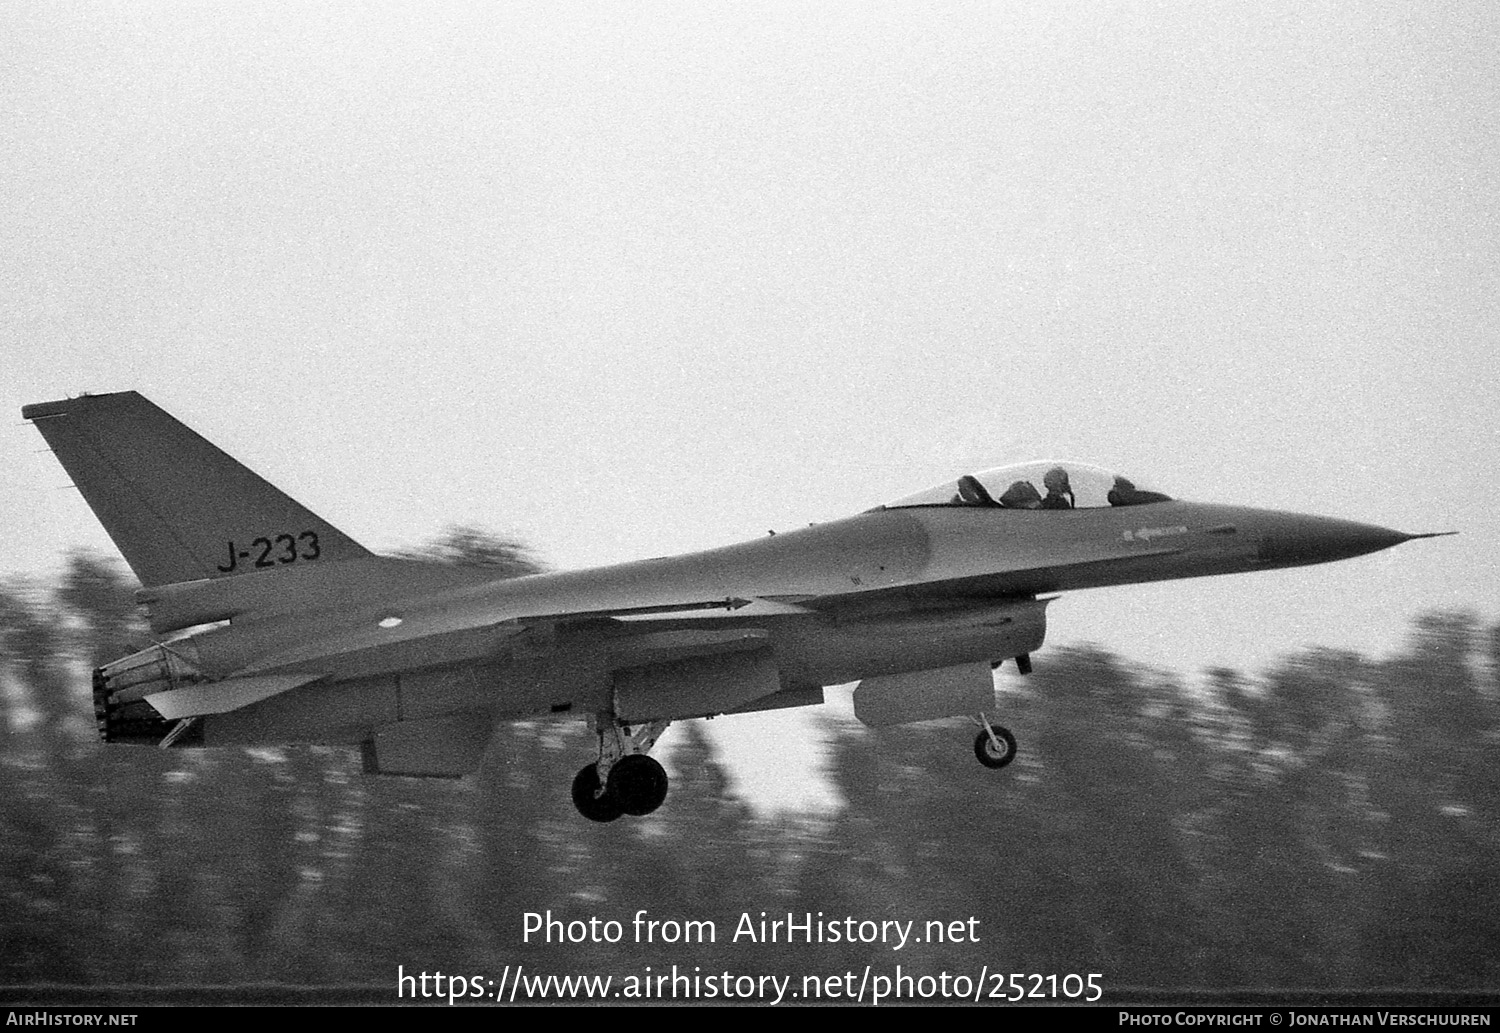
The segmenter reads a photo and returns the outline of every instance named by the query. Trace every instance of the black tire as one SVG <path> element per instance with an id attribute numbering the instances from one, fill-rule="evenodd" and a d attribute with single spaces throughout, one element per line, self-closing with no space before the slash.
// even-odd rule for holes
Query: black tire
<path id="1" fill-rule="evenodd" d="M 645 754 L 633 754 L 622 758 L 611 770 L 609 794 L 616 799 L 622 812 L 634 816 L 643 816 L 656 810 L 665 800 L 669 786 L 669 779 L 664 769 L 656 760 Z"/>
<path id="2" fill-rule="evenodd" d="M 572 784 L 572 798 L 576 808 L 584 817 L 592 821 L 603 823 L 614 821 L 623 813 L 615 794 L 610 790 L 601 795 L 595 795 L 599 787 L 597 765 L 591 764 L 579 770 Z"/>
<path id="3" fill-rule="evenodd" d="M 982 765 L 992 769 L 1002 768 L 1010 764 L 1015 758 L 1017 751 L 1016 740 L 1010 731 L 1002 726 L 991 724 L 988 731 L 981 731 L 976 738 L 974 747 L 976 757 Z M 996 745 L 991 738 L 991 730 L 998 741 L 1003 752 L 996 751 Z"/>

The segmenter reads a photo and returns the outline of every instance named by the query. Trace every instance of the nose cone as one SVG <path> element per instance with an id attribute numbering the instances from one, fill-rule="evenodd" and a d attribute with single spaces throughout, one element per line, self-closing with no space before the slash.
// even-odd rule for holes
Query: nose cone
<path id="1" fill-rule="evenodd" d="M 1344 520 L 1278 512 L 1262 527 L 1259 560 L 1263 566 L 1278 567 L 1313 564 L 1345 559 L 1385 549 L 1422 535 L 1412 535 L 1382 527 Z"/>

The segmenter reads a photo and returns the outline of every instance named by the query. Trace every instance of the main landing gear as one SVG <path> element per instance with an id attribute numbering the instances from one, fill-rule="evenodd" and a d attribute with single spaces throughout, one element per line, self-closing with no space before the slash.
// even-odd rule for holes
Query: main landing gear
<path id="1" fill-rule="evenodd" d="M 612 715 L 600 715 L 596 722 L 599 739 L 599 760 L 581 769 L 573 780 L 572 797 L 576 808 L 584 817 L 597 822 L 611 822 L 624 815 L 643 816 L 656 810 L 666 798 L 669 786 L 668 776 L 662 766 L 647 753 L 671 722 L 661 720 L 634 727 L 618 724 Z"/>

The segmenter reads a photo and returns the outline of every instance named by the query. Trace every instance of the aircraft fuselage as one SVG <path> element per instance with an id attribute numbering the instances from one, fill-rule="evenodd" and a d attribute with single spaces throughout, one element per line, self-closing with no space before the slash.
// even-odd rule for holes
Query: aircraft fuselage
<path id="1" fill-rule="evenodd" d="M 1243 507 L 1169 501 L 1135 507 L 1054 512 L 948 507 L 884 509 L 700 553 L 490 582 L 439 592 L 387 593 L 358 607 L 268 615 L 191 637 L 199 661 L 212 676 L 317 672 L 320 683 L 234 712 L 205 718 L 205 742 L 360 741 L 372 724 L 464 709 L 511 718 L 589 712 L 606 700 L 614 672 L 672 656 L 674 639 L 688 655 L 719 647 L 732 652 L 751 635 L 773 654 L 790 704 L 820 701 L 822 685 L 1003 657 L 986 615 L 1005 614 L 1038 594 L 1266 569 L 1342 558 L 1386 547 L 1408 537 L 1371 525 Z M 325 571 L 311 565 L 271 571 L 266 585 L 294 603 Z M 677 613 L 653 610 L 689 600 L 749 599 L 785 602 L 788 612 L 716 608 Z M 510 628 L 508 621 L 593 612 L 609 615 L 568 621 L 544 634 Z"/>

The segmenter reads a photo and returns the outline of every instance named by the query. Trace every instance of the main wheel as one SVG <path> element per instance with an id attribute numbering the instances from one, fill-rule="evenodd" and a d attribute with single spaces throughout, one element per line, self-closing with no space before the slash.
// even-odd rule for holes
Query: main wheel
<path id="1" fill-rule="evenodd" d="M 584 817 L 592 821 L 603 823 L 614 821 L 624 813 L 616 794 L 611 790 L 596 796 L 599 785 L 597 765 L 591 764 L 579 770 L 572 784 L 572 798 L 576 808 Z"/>
<path id="2" fill-rule="evenodd" d="M 1016 740 L 1010 731 L 1003 726 L 991 724 L 988 729 L 980 732 L 975 741 L 975 754 L 980 763 L 989 768 L 996 769 L 1005 767 L 1015 759 L 1017 748 Z"/>
<path id="3" fill-rule="evenodd" d="M 634 816 L 646 815 L 657 809 L 665 799 L 669 786 L 668 776 L 663 768 L 656 760 L 645 754 L 633 754 L 622 758 L 611 770 L 609 792 L 617 801 L 622 812 Z"/>

